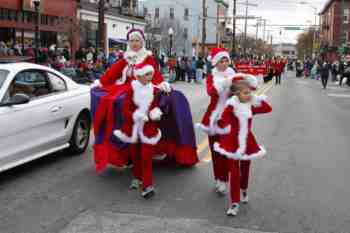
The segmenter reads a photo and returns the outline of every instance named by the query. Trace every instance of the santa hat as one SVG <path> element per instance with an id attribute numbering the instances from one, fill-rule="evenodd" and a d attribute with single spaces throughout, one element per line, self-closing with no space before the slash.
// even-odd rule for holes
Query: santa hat
<path id="1" fill-rule="evenodd" d="M 236 73 L 233 77 L 233 83 L 241 81 L 246 81 L 249 85 L 250 89 L 254 91 L 257 90 L 258 86 L 258 81 L 256 77 L 250 74 L 238 73 Z"/>
<path id="2" fill-rule="evenodd" d="M 132 28 L 134 29 L 129 30 L 129 32 L 127 34 L 127 40 L 130 41 L 131 39 L 136 37 L 142 41 L 145 42 L 145 37 L 144 32 L 140 29 Z"/>
<path id="3" fill-rule="evenodd" d="M 153 75 L 155 71 L 152 65 L 142 62 L 140 63 L 136 65 L 135 64 L 134 71 L 134 75 L 137 76 L 142 76 L 148 73 L 152 72 Z"/>
<path id="4" fill-rule="evenodd" d="M 227 50 L 223 48 L 213 48 L 211 51 L 211 61 L 213 66 L 217 66 L 215 65 L 223 58 L 227 58 L 230 62 L 230 56 Z"/>

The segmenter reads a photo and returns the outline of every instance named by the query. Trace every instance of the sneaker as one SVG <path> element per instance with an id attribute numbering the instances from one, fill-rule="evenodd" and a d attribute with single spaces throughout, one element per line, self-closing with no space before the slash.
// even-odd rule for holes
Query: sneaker
<path id="1" fill-rule="evenodd" d="M 155 193 L 154 191 L 154 187 L 152 186 L 148 186 L 150 187 L 147 187 L 143 190 L 141 194 L 143 198 L 144 197 L 146 199 L 148 199 L 152 197 L 152 195 L 153 197 Z"/>
<path id="2" fill-rule="evenodd" d="M 237 216 L 237 215 L 239 211 L 239 207 L 240 207 L 238 203 L 233 203 L 231 207 L 227 210 L 227 215 L 230 216 Z"/>
<path id="3" fill-rule="evenodd" d="M 247 192 L 247 190 L 241 190 L 241 202 L 245 204 L 248 203 L 249 199 Z"/>
<path id="4" fill-rule="evenodd" d="M 219 185 L 217 191 L 219 194 L 224 195 L 226 194 L 226 183 L 221 181 L 219 181 Z"/>
<path id="5" fill-rule="evenodd" d="M 141 182 L 137 179 L 133 179 L 131 182 L 130 186 L 128 187 L 131 189 L 139 189 Z"/>

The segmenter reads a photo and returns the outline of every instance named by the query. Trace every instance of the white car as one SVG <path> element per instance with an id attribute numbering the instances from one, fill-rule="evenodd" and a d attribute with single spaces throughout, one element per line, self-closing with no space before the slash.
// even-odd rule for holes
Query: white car
<path id="1" fill-rule="evenodd" d="M 58 72 L 48 67 L 29 63 L 0 64 L 0 172 L 14 167 L 60 150 L 68 149 L 75 154 L 83 153 L 86 149 L 89 143 L 90 130 L 91 126 L 90 101 L 90 87 L 78 84 L 69 78 Z"/>

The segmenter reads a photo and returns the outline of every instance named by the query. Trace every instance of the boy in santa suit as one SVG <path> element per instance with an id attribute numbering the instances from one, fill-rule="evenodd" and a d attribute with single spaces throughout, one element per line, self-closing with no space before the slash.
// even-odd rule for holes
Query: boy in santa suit
<path id="1" fill-rule="evenodd" d="M 209 140 L 209 144 L 212 157 L 216 192 L 220 194 L 226 194 L 226 184 L 228 181 L 228 171 L 226 167 L 226 158 L 218 154 L 213 148 L 214 143 L 219 139 L 220 135 L 226 133 L 227 129 L 221 129 L 217 127 L 217 122 L 225 106 L 225 103 L 229 96 L 230 92 L 230 88 L 235 71 L 229 67 L 230 61 L 229 53 L 223 48 L 213 48 L 211 51 L 211 62 L 213 67 L 211 74 L 209 74 L 206 80 L 206 85 L 207 93 L 210 98 L 210 103 L 204 116 L 201 123 L 197 124 L 198 127 L 208 134 Z"/>
<path id="2" fill-rule="evenodd" d="M 225 109 L 218 123 L 218 128 L 229 128 L 229 133 L 220 137 L 220 140 L 214 144 L 214 150 L 218 153 L 228 158 L 228 167 L 230 179 L 230 198 L 231 200 L 230 207 L 227 212 L 227 215 L 232 216 L 236 216 L 238 213 L 241 200 L 244 204 L 248 202 L 248 192 L 247 194 L 250 165 L 250 161 L 256 159 L 263 157 L 266 153 L 265 149 L 258 144 L 252 132 L 252 117 L 257 114 L 268 113 L 272 111 L 271 107 L 266 101 L 266 96 L 256 96 L 251 93 L 252 89 L 255 89 L 257 83 L 252 75 L 247 75 L 240 78 L 236 77 L 231 88 L 232 97 L 227 100 Z"/>
<path id="3" fill-rule="evenodd" d="M 108 88 L 117 85 L 121 85 L 126 84 L 130 82 L 135 79 L 134 69 L 137 64 L 145 63 L 153 67 L 154 71 L 152 82 L 155 85 L 161 90 L 165 92 L 171 92 L 171 87 L 169 83 L 165 81 L 161 73 L 160 73 L 158 65 L 151 51 L 146 50 L 145 45 L 145 37 L 143 31 L 140 29 L 132 28 L 127 34 L 127 38 L 128 44 L 127 49 L 123 55 L 123 57 L 113 64 L 100 79 L 101 80 L 96 80 L 92 87 L 101 87 Z"/>
<path id="4" fill-rule="evenodd" d="M 123 107 L 123 111 L 124 121 L 121 129 L 114 131 L 114 135 L 118 137 L 122 141 L 126 143 L 130 143 L 131 155 L 133 162 L 133 173 L 134 179 L 132 180 L 130 188 L 137 190 L 142 183 L 142 195 L 144 198 L 148 198 L 154 195 L 154 191 L 152 173 L 152 158 L 155 152 L 155 146 L 161 138 L 161 133 L 158 123 L 162 116 L 162 112 L 158 106 L 159 102 L 158 98 L 157 98 L 159 90 L 151 83 L 155 73 L 153 66 L 146 63 L 142 63 L 135 66 L 134 73 L 136 80 L 132 80 L 126 93 L 126 96 Z"/>

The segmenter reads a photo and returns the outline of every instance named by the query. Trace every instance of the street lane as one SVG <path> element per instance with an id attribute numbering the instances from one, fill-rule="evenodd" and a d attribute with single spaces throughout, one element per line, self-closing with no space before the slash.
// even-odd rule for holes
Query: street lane
<path id="1" fill-rule="evenodd" d="M 155 232 L 152 224 L 170 232 L 185 232 L 186 228 L 197 232 L 245 232 L 237 229 L 248 229 L 250 233 L 256 231 L 273 232 L 347 232 L 350 227 L 350 208 L 348 204 L 350 189 L 345 180 L 350 174 L 348 169 L 350 162 L 350 147 L 349 143 L 350 127 L 349 121 L 350 111 L 349 99 L 328 96 L 332 93 L 350 93 L 348 88 L 337 89 L 335 85 L 327 91 L 322 90 L 319 82 L 313 80 L 295 79 L 292 73 L 288 73 L 288 77 L 282 81 L 282 85 L 268 90 L 269 99 L 274 109 L 273 114 L 258 116 L 254 123 L 256 135 L 259 142 L 267 147 L 268 155 L 264 160 L 254 162 L 253 166 L 250 193 L 250 204 L 242 206 L 239 217 L 233 218 L 226 217 L 227 199 L 218 197 L 213 190 L 212 171 L 210 161 L 200 163 L 197 167 L 184 169 L 163 164 L 155 164 L 154 173 L 157 194 L 152 200 L 144 201 L 137 192 L 128 190 L 131 175 L 129 170 L 121 171 L 110 168 L 98 176 L 94 171 L 91 149 L 81 156 L 73 156 L 62 154 L 56 154 L 0 174 L 0 203 L 2 207 L 0 214 L 0 233 L 28 233 L 113 232 L 128 232 L 123 224 L 127 224 L 129 232 L 134 232 L 147 226 L 148 232 Z M 174 86 L 183 91 L 191 103 L 194 122 L 199 122 L 208 102 L 203 85 L 179 83 Z M 205 134 L 196 133 L 202 160 L 207 156 L 208 150 L 204 142 Z M 177 231 L 173 227 L 186 224 Z M 220 230 L 219 226 L 228 227 Z"/>

